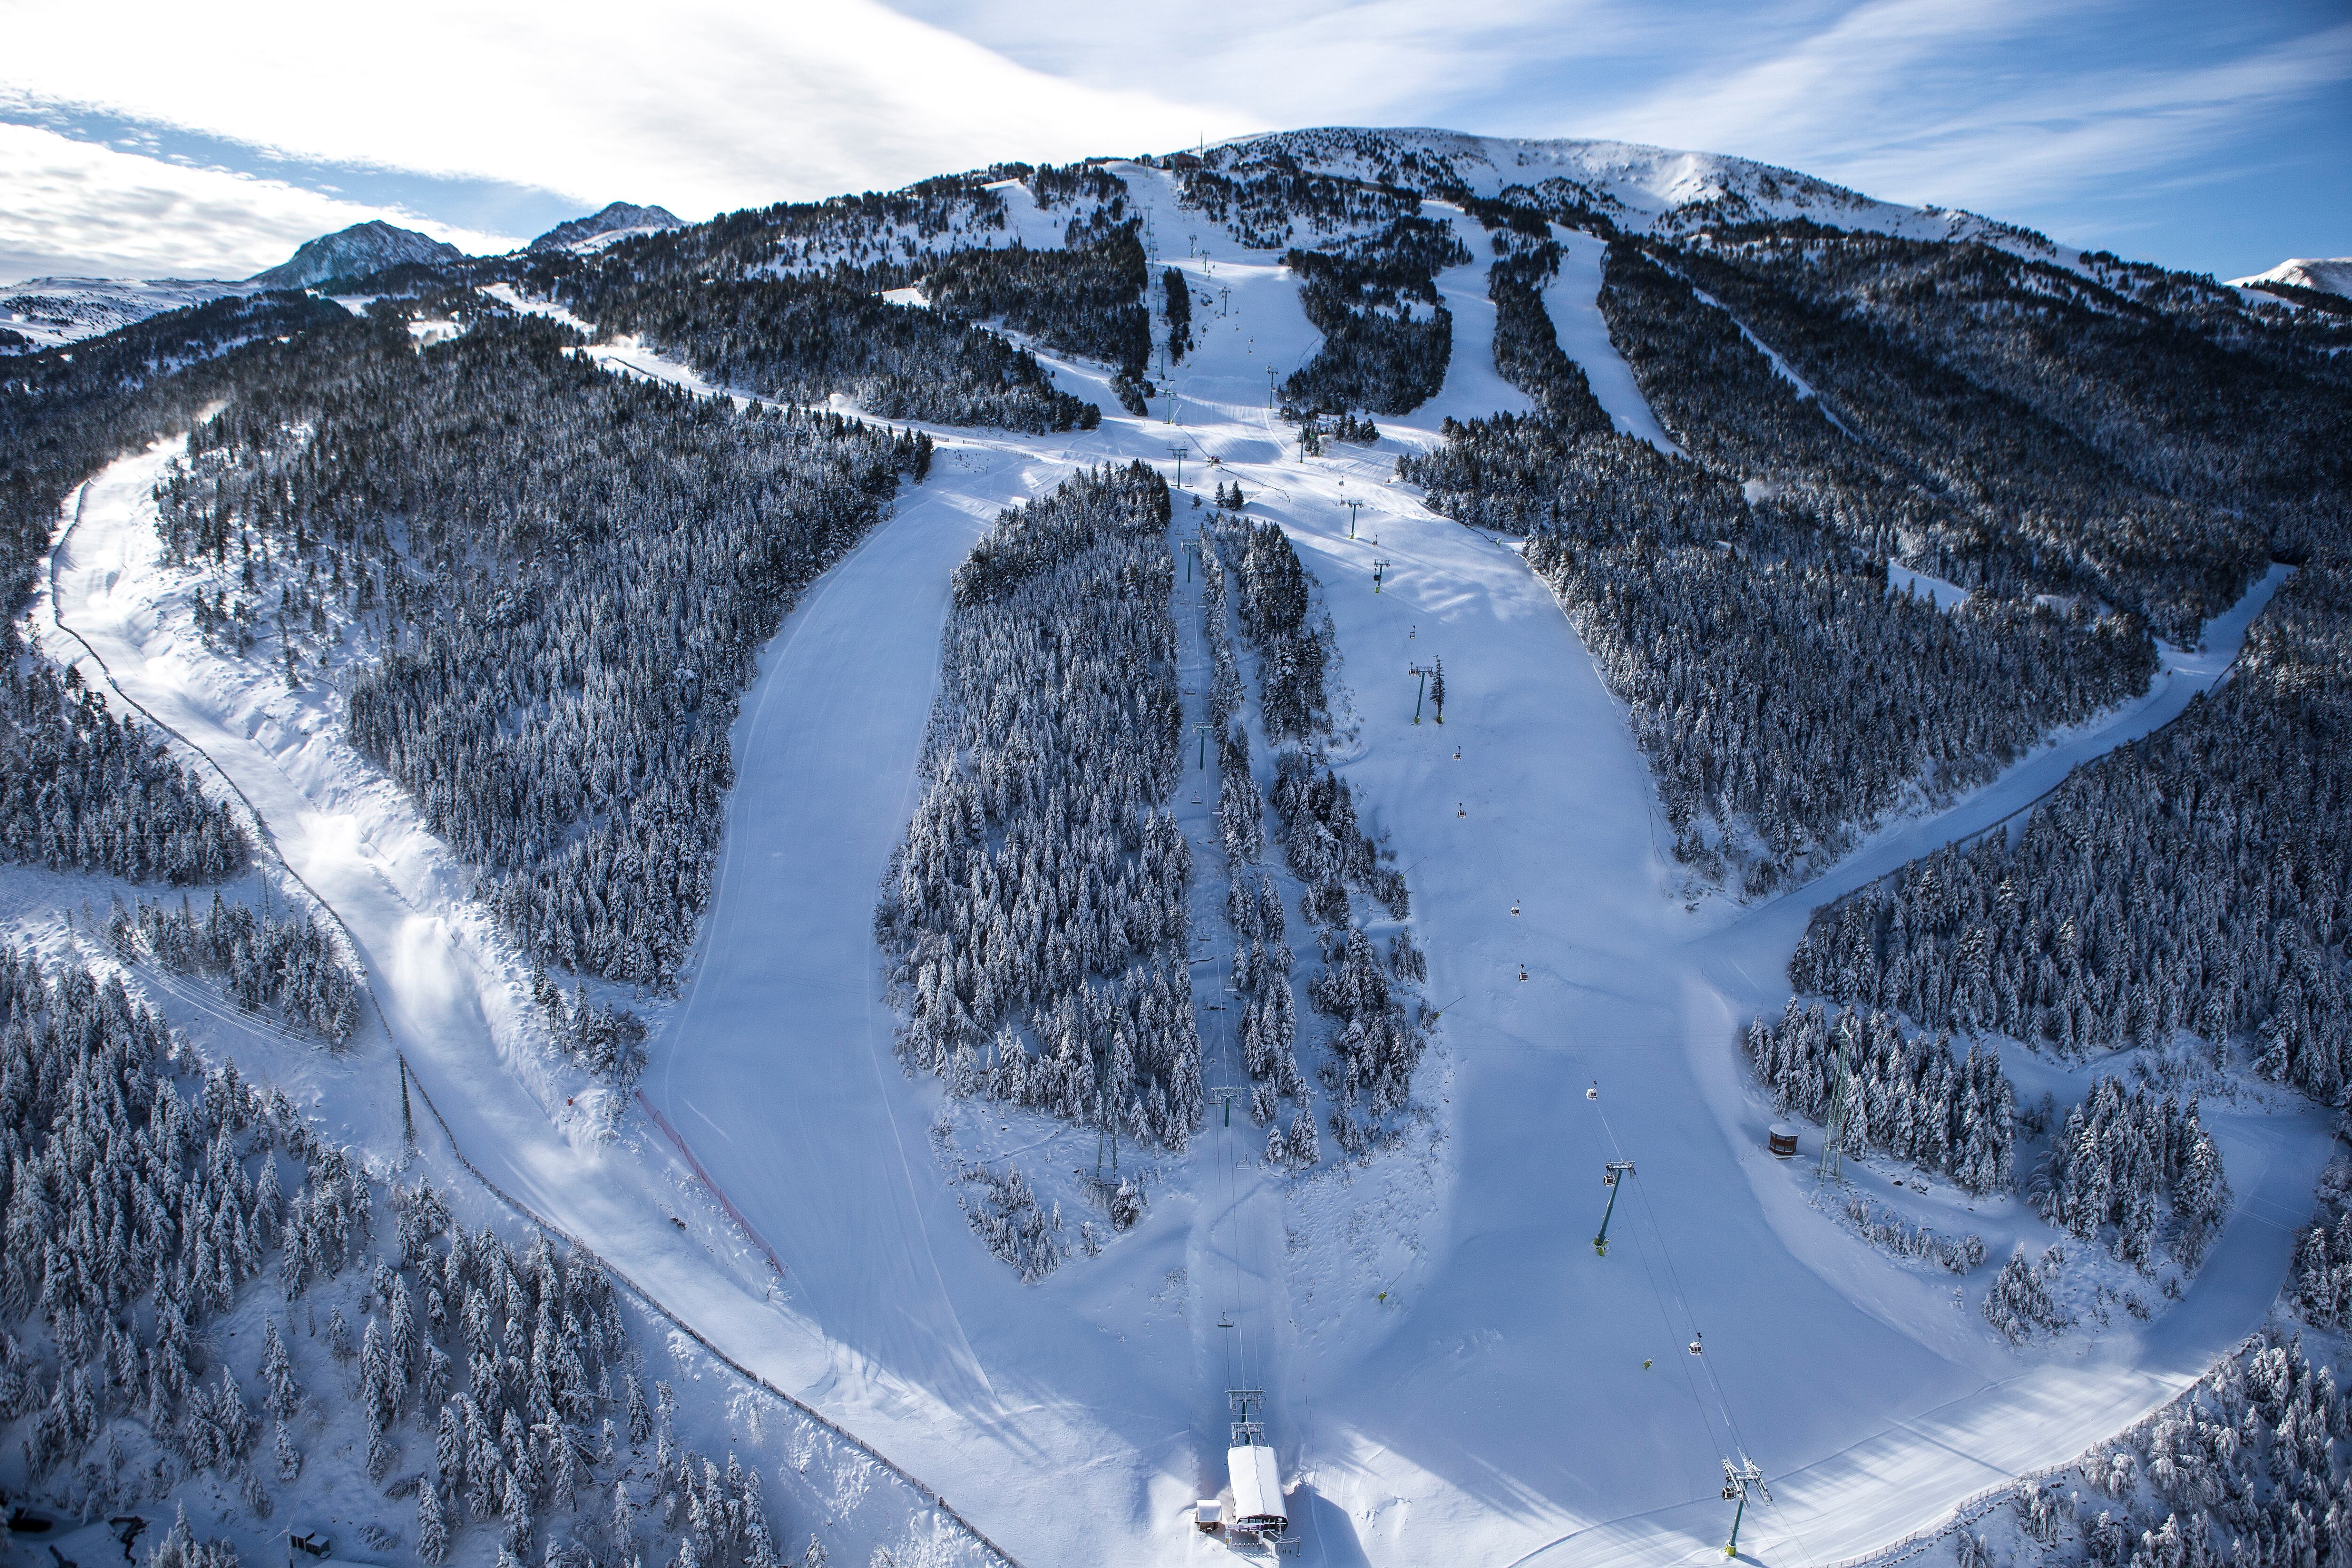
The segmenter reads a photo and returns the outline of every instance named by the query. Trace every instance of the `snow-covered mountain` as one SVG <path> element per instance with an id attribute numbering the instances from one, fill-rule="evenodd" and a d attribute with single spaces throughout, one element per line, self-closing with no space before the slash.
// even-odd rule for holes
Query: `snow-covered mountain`
<path id="1" fill-rule="evenodd" d="M 163 311 L 184 308 L 241 291 L 238 284 L 216 280 L 99 279 L 47 277 L 29 279 L 0 294 L 0 332 L 12 333 L 24 342 L 14 343 L 0 336 L 0 352 L 45 348 L 100 335 Z"/>
<path id="2" fill-rule="evenodd" d="M 2352 1318 L 2352 1154 L 2315 1197 L 2352 1053 L 2352 984 L 2339 957 L 2352 816 L 2321 764 L 2352 700 L 2352 574 L 2333 546 L 2352 402 L 2324 373 L 2352 322 L 1744 159 L 1622 143 L 1336 127 L 1057 167 L 1012 163 L 696 223 L 621 202 L 486 258 L 381 224 L 324 237 L 249 283 L 26 285 L 26 325 L 236 297 L 0 377 L 0 575 L 31 587 L 0 734 L 0 1482 L 33 1521 L 152 1522 L 166 1568 L 271 1562 L 289 1526 L 393 1563 L 982 1567 L 1265 1562 L 1267 1519 L 1313 1563 L 1675 1563 L 1717 1552 L 1745 1517 L 1749 1561 L 1844 1561 L 1963 1518 L 1960 1561 L 2072 1568 L 2220 1521 L 2169 1478 L 2195 1479 L 2249 1541 L 2312 1540 L 2308 1498 L 2349 1495 L 2333 1382 L 2245 1340 L 2281 1310 L 2328 1340 Z M 404 264 L 421 281 L 368 310 L 262 289 Z M 57 1532 L 61 1563 L 123 1543 L 98 1524 Z"/>
<path id="3" fill-rule="evenodd" d="M 1803 219 L 1842 228 L 1930 240 L 1979 240 L 2048 258 L 2056 251 L 2046 237 L 1960 209 L 1887 203 L 1796 171 L 1732 156 L 1604 140 L 1496 138 L 1430 128 L 1319 128 L 1238 139 L 1209 147 L 1200 161 L 1211 170 L 1237 170 L 1289 163 L 1300 169 L 1418 188 L 1451 188 L 1488 199 L 1517 186 L 1544 196 L 1575 198 L 1621 228 L 1642 234 L 1681 235 L 1710 224 Z"/>
<path id="4" fill-rule="evenodd" d="M 2259 289 L 2273 283 L 2352 298 L 2352 258 L 2290 258 L 2262 273 L 2231 280 L 2231 286 Z"/>
<path id="5" fill-rule="evenodd" d="M 560 224 L 531 241 L 527 249 L 533 254 L 566 249 L 576 254 L 590 254 L 629 237 L 684 226 L 682 220 L 661 206 L 614 202 L 595 214 Z"/>
<path id="6" fill-rule="evenodd" d="M 457 247 L 419 233 L 374 219 L 304 243 L 286 263 L 257 274 L 247 282 L 267 288 L 302 288 L 339 277 L 359 277 L 407 262 L 446 263 L 464 258 Z"/>

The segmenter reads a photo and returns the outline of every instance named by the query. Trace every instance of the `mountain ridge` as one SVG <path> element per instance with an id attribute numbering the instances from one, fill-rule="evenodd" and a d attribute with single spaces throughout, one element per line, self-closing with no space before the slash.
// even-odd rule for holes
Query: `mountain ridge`
<path id="1" fill-rule="evenodd" d="M 418 232 L 378 220 L 371 220 L 304 242 L 288 261 L 253 275 L 244 282 L 264 288 L 303 288 L 341 277 L 362 276 L 410 261 L 440 264 L 464 259 L 466 254 L 454 246 Z"/>
<path id="2" fill-rule="evenodd" d="M 2337 258 L 2291 258 L 2263 272 L 2229 280 L 2231 287 L 2263 289 L 2273 284 L 2352 298 L 2352 257 Z"/>
<path id="3" fill-rule="evenodd" d="M 659 205 L 643 205 L 615 201 L 593 215 L 562 222 L 530 241 L 524 250 L 533 255 L 561 249 L 585 254 L 626 237 L 685 226 L 683 221 Z"/>

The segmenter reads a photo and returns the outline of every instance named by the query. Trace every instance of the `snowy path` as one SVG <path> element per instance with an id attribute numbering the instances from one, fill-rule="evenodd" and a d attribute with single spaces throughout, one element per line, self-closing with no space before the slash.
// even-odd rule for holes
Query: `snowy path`
<path id="1" fill-rule="evenodd" d="M 1761 1116 L 1732 1047 L 1737 1021 L 1786 994 L 1780 972 L 1811 905 L 2030 801 L 2074 765 L 2165 721 L 2227 662 L 2229 626 L 2139 702 L 2041 752 L 1953 810 L 1895 828 L 1823 879 L 1761 910 L 1690 918 L 1675 902 L 1647 767 L 1557 605 L 1510 550 L 1431 515 L 1391 479 L 1394 455 L 1475 401 L 1470 269 L 1445 276 L 1463 386 L 1384 430 L 1381 449 L 1297 463 L 1265 388 L 1316 347 L 1286 272 L 1219 243 L 1181 265 L 1222 300 L 1173 379 L 1183 426 L 1112 416 L 1086 437 L 950 436 L 931 479 L 811 594 L 765 655 L 734 736 L 739 770 L 715 898 L 645 1089 L 789 1268 L 781 1290 L 752 1250 L 708 1216 L 680 1162 L 641 1127 L 607 1144 L 560 1102 L 571 1079 L 529 1046 L 520 978 L 410 807 L 340 745 L 327 714 L 163 631 L 147 488 L 162 454 L 125 460 L 91 487 L 86 524 L 58 553 L 57 603 L 135 694 L 234 776 L 359 942 L 391 1024 L 467 1154 L 517 1195 L 599 1249 L 728 1353 L 904 1462 L 1032 1564 L 1218 1561 L 1181 1510 L 1221 1480 L 1223 1367 L 1208 1273 L 1242 1254 L 1260 1284 L 1258 1363 L 1311 1556 L 1322 1562 L 1669 1562 L 1717 1550 L 1719 1455 L 1753 1453 L 1782 1498 L 1742 1540 L 1764 1562 L 1820 1562 L 1902 1535 L 2000 1476 L 2060 1459 L 2134 1418 L 2260 1319 L 2326 1147 L 2314 1118 L 2214 1114 L 2242 1209 L 2187 1300 L 2147 1331 L 2027 1361 L 1997 1347 L 1938 1280 L 1906 1272 L 1838 1232 L 1759 1150 Z M 1294 539 L 1332 616 L 1354 715 L 1337 759 L 1408 872 L 1444 1027 L 1426 1080 L 1431 1141 L 1360 1170 L 1330 1163 L 1304 1183 L 1276 1182 L 1219 1126 L 1160 1170 L 1138 1230 L 1025 1289 L 980 1248 L 928 1139 L 940 1092 L 898 1072 L 868 931 L 876 882 L 912 807 L 949 574 L 992 513 L 1092 459 L 1169 453 L 1211 454 Z M 1080 1156 L 1050 1125 L 1006 1116 L 1003 1153 L 1066 1169 Z M 1413 725 L 1412 661 L 1447 663 L 1447 723 Z M 1634 1159 L 1604 1259 L 1592 1252 L 1603 1160 Z M 1063 384 L 1111 406 L 1099 371 L 1056 365 Z M 1144 205 L 1167 202 L 1161 175 L 1126 168 Z M 1356 541 L 1343 500 L 1365 503 Z"/>

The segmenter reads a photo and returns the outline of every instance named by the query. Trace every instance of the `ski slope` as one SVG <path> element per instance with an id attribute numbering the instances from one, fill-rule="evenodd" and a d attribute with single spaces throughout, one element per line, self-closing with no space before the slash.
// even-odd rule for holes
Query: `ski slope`
<path id="1" fill-rule="evenodd" d="M 1446 391 L 1361 447 L 1305 461 L 1267 403 L 1318 343 L 1286 269 L 1176 206 L 1165 175 L 1124 165 L 1157 255 L 1195 284 L 1195 347 L 1144 420 L 1107 413 L 1099 431 L 1033 438 L 945 430 L 932 478 L 806 596 L 766 653 L 734 732 L 738 780 L 712 904 L 642 1091 L 785 1268 L 781 1281 L 644 1117 L 605 1140 L 586 1083 L 539 1036 L 518 963 L 406 801 L 340 742 L 333 701 L 194 644 L 143 499 L 170 448 L 123 460 L 89 487 L 34 620 L 86 637 L 114 679 L 238 782 L 296 868 L 352 931 L 394 1036 L 464 1154 L 500 1188 L 590 1245 L 710 1343 L 919 1475 L 1024 1564 L 1215 1563 L 1186 1510 L 1221 1485 L 1228 1378 L 1259 1383 L 1310 1563 L 1672 1563 L 1719 1550 L 1721 1458 L 1752 1455 L 1780 1501 L 1749 1515 L 1742 1548 L 1764 1563 L 1824 1563 L 1900 1537 L 2000 1477 L 2063 1460 L 2162 1401 L 2262 1318 L 2328 1145 L 2317 1115 L 2209 1110 L 2241 1207 L 2186 1300 L 2150 1323 L 2021 1357 L 1993 1341 L 1973 1308 L 1990 1268 L 1954 1289 L 1864 1248 L 1809 1206 L 1798 1172 L 1769 1160 L 1733 1032 L 1787 994 L 1780 971 L 1812 905 L 2032 800 L 2073 766 L 2163 721 L 2221 674 L 2276 574 L 2142 700 L 2056 741 L 1947 813 L 1895 826 L 1821 881 L 1753 910 L 1681 907 L 1645 763 L 1559 609 L 1508 546 L 1432 515 L 1393 476 L 1395 455 L 1518 395 L 1493 379 L 1482 268 L 1440 277 L 1457 334 Z M 1173 471 L 1200 489 L 1206 458 L 1294 539 L 1334 624 L 1344 704 L 1334 760 L 1407 870 L 1443 1027 L 1418 1086 L 1427 1117 L 1402 1151 L 1290 1181 L 1258 1163 L 1256 1130 L 1211 1123 L 1185 1157 L 1147 1161 L 1150 1213 L 1133 1232 L 1024 1288 L 966 1227 L 931 1131 L 950 1108 L 898 1068 L 869 927 L 877 885 L 914 803 L 950 574 L 993 514 L 1093 461 L 1141 458 Z M 960 1155 L 1056 1173 L 1092 1160 L 1093 1138 L 1027 1114 L 964 1106 L 946 1118 Z M 1664 440 L 1607 343 L 1573 255 L 1554 319 L 1621 428 Z M 394 1063 L 379 1041 L 356 1052 L 329 1097 L 355 1135 L 384 1148 Z M 1448 721 L 1413 723 L 1413 663 L 1445 658 Z M 1633 1161 L 1603 1258 L 1592 1249 L 1606 1160 Z M 2005 1199 L 1967 1218 L 1993 1239 L 2038 1226 Z M 1099 367 L 1055 363 L 1062 384 L 1116 410 Z M 1206 807 L 1176 803 L 1208 879 Z M 680 374 L 635 348 L 606 358 L 616 372 Z M 1200 686 L 1197 617 L 1181 614 L 1189 682 Z M 1213 1081 L 1223 1016 L 1202 1014 Z"/>
<path id="2" fill-rule="evenodd" d="M 1543 293 L 1544 303 L 1562 349 L 1584 372 L 1592 393 L 1619 432 L 1643 439 L 1663 452 L 1688 456 L 1663 428 L 1640 390 L 1630 367 L 1610 340 L 1607 323 L 1597 304 L 1608 244 L 1598 237 L 1552 225 L 1551 237 L 1562 250 L 1561 270 Z"/>
<path id="3" fill-rule="evenodd" d="M 1410 872 L 1445 1027 L 1431 1145 L 1362 1172 L 1335 1166 L 1299 1184 L 1276 1180 L 1216 1118 L 1188 1160 L 1155 1171 L 1150 1215 L 1136 1233 L 1023 1291 L 964 1230 L 916 1141 L 941 1101 L 893 1070 L 872 973 L 787 997 L 810 952 L 855 953 L 810 934 L 859 922 L 919 782 L 908 775 L 928 684 L 856 635 L 788 636 L 751 708 L 753 731 L 877 733 L 899 704 L 856 812 L 855 856 L 795 857 L 772 810 L 804 823 L 800 844 L 837 842 L 801 784 L 844 770 L 810 740 L 752 742 L 707 946 L 648 1086 L 760 1228 L 811 1269 L 859 1273 L 816 1310 L 835 1342 L 929 1365 L 976 1420 L 1001 1386 L 1036 1390 L 1041 1444 L 1092 1407 L 1121 1410 L 1122 1459 L 1167 1467 L 1139 1484 L 1132 1510 L 1045 1549 L 1051 1561 L 1184 1561 L 1201 1552 L 1179 1510 L 1221 1480 L 1223 1363 L 1213 1333 L 1175 1341 L 1169 1279 L 1182 1267 L 1195 1325 L 1235 1310 L 1249 1380 L 1261 1384 L 1313 1560 L 1669 1561 L 1719 1540 L 1718 1455 L 1749 1450 L 1786 1486 L 1748 1537 L 1768 1561 L 1855 1551 L 1924 1524 L 1994 1478 L 2067 1457 L 2158 1403 L 2262 1316 L 2287 1259 L 2275 1215 L 2300 1212 L 2325 1150 L 2310 1120 L 2213 1118 L 2250 1210 L 2213 1267 L 2144 1342 L 2108 1341 L 2096 1364 L 2022 1365 L 1965 1308 L 1835 1233 L 1760 1156 L 1760 1121 L 1732 1047 L 1748 990 L 1716 972 L 1744 963 L 1769 986 L 1795 935 L 1757 920 L 1723 940 L 1672 902 L 1646 767 L 1556 605 L 1510 550 L 1431 515 L 1390 479 L 1392 449 L 1501 399 L 1481 384 L 1472 268 L 1438 280 L 1456 321 L 1455 374 L 1433 405 L 1383 424 L 1382 451 L 1297 462 L 1265 390 L 1316 346 L 1284 271 L 1164 206 L 1151 212 L 1160 256 L 1196 283 L 1196 348 L 1170 372 L 1171 425 L 1106 417 L 1101 446 L 1162 462 L 1171 444 L 1208 458 L 1293 535 L 1333 616 L 1354 714 L 1339 762 Z M 2212 654 L 2168 662 L 2155 695 L 2039 757 L 1967 805 L 1981 815 L 2169 715 L 2228 658 L 2221 626 Z M 1003 1134 L 968 1155 L 1055 1150 L 1062 1164 L 1091 1156 L 1090 1140 L 993 1106 L 957 1117 Z M 819 1117 L 866 1131 L 818 1156 L 855 1169 L 817 1173 L 779 1120 L 804 1069 L 817 1072 Z M 1643 1165 L 1610 1259 L 1591 1256 L 1601 1162 L 1623 1154 Z M 1413 726 L 1408 661 L 1447 658 L 1451 721 Z M 1399 1234 L 1359 1250 L 1344 1222 L 1353 1205 L 1375 1205 Z M 857 1191 L 851 1227 L 813 1212 L 809 1192 Z M 1966 813 L 1912 826 L 1916 844 L 1979 821 Z M 794 1061 L 793 1086 L 757 1087 L 756 1063 Z M 1058 365 L 1066 386 L 1099 397 L 1098 372 Z M 1221 1019 L 1203 1015 L 1209 1076 L 1218 1076 Z M 1076 1354 L 1108 1331 L 1120 1349 L 1107 1363 Z M 1121 169 L 1149 203 L 1150 172 Z M 1366 503 L 1349 541 L 1348 498 Z"/>

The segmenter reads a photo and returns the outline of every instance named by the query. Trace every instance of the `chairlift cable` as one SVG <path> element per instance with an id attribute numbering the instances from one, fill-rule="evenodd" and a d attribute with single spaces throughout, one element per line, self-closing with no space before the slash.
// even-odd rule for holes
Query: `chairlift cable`
<path id="1" fill-rule="evenodd" d="M 1659 1251 L 1671 1281 L 1677 1302 L 1694 1331 L 1693 1346 L 1696 1346 L 1703 1337 L 1666 1244 L 1665 1233 L 1636 1170 L 1634 1184 L 1651 1229 L 1656 1233 Z M 1751 1452 L 1733 1412 L 1731 1403 L 1712 1364 L 1704 1364 L 1704 1372 L 1726 1432 L 1741 1460 L 1748 1462 Z M 1779 1503 L 1768 1495 L 1765 1501 L 1801 1555 L 1810 1563 L 1817 1561 Z M 1604 1108 L 1601 1111 L 1602 1123 L 1613 1148 L 1621 1145 Z M 1646 1272 L 1648 1268 L 1647 1249 L 1643 1244 L 1641 1226 L 1633 1226 L 1637 1247 L 1643 1254 Z M 1706 1358 L 1695 1351 L 1687 1360 L 1706 1363 Z M 1657 1290 L 1655 1275 L 1650 1275 L 1654 1294 Z M 1661 1294 L 1658 1300 L 1663 1314 L 1665 1307 Z M 1724 1455 L 1727 1468 L 1730 1464 L 1730 1456 Z M 1686 1361 L 1685 1371 L 1688 1378 L 1691 1372 Z M 1692 1379 L 1696 1397 L 1696 1378 Z"/>

